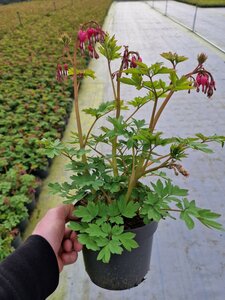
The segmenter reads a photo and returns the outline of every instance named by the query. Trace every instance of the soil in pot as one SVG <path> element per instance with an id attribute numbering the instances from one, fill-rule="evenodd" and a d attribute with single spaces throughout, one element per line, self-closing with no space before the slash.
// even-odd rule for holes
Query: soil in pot
<path id="1" fill-rule="evenodd" d="M 85 266 L 87 272 L 92 282 L 101 287 L 110 290 L 122 290 L 131 288 L 136 286 L 140 284 L 143 280 L 149 269 L 150 265 L 151 252 L 153 239 L 153 235 L 157 228 L 158 224 L 157 222 L 152 222 L 149 224 L 144 226 L 129 230 L 130 231 L 135 233 L 136 235 L 135 239 L 140 246 L 130 252 L 125 250 L 121 255 L 112 255 L 109 263 L 104 263 L 100 261 L 97 261 L 98 252 L 90 250 L 86 248 L 83 249 L 83 254 Z"/>

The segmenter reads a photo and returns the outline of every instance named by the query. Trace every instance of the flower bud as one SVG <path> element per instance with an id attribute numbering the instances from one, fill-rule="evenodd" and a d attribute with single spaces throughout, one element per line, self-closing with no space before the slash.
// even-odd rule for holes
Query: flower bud
<path id="1" fill-rule="evenodd" d="M 200 53 L 197 57 L 198 62 L 201 66 L 207 59 L 208 58 L 206 54 L 202 53 Z"/>

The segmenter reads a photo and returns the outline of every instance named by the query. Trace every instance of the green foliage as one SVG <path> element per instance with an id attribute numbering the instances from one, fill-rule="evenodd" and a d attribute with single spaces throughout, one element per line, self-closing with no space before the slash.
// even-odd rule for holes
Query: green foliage
<path id="1" fill-rule="evenodd" d="M 215 221 L 220 215 L 209 210 L 196 207 L 195 201 L 187 201 L 188 191 L 172 184 L 170 180 L 163 181 L 159 179 L 156 183 L 151 183 L 151 189 L 147 189 L 143 186 L 138 187 L 133 194 L 133 198 L 137 197 L 138 201 L 126 201 L 124 196 L 120 196 L 116 199 L 106 203 L 99 201 L 89 201 L 85 206 L 81 205 L 76 206 L 74 214 L 80 221 L 70 223 L 70 228 L 78 233 L 78 238 L 80 242 L 93 251 L 98 251 L 98 260 L 102 260 L 104 263 L 108 263 L 112 254 L 121 254 L 124 249 L 130 251 L 138 246 L 135 240 L 135 234 L 124 230 L 124 227 L 126 218 L 133 218 L 138 215 L 142 218 L 145 224 L 147 224 L 154 220 L 158 222 L 162 219 L 169 217 L 175 219 L 171 213 L 180 213 L 180 219 L 183 220 L 189 229 L 194 228 L 194 218 L 198 220 L 203 224 L 210 228 L 222 230 L 223 228 L 221 224 Z M 175 205 L 178 209 L 174 209 Z M 142 199 L 140 196 L 142 193 Z"/>
<path id="2" fill-rule="evenodd" d="M 43 154 L 49 157 L 49 158 L 53 158 L 61 153 L 64 148 L 64 146 L 62 145 L 60 140 L 58 139 L 54 141 L 50 141 L 46 139 L 42 139 L 41 144 L 44 147 L 39 151 L 42 151 L 42 155 Z"/>
<path id="3" fill-rule="evenodd" d="M 140 207 L 138 203 L 135 203 L 131 201 L 127 202 L 125 198 L 121 196 L 117 202 L 118 208 L 121 215 L 127 218 L 133 218 L 136 214 L 139 207 Z"/>
<path id="4" fill-rule="evenodd" d="M 174 204 L 179 208 L 178 212 L 180 212 L 180 219 L 183 220 L 189 229 L 194 229 L 194 222 L 193 217 L 198 220 L 206 226 L 210 228 L 221 230 L 223 229 L 223 226 L 219 223 L 214 220 L 219 218 L 220 214 L 215 213 L 207 209 L 203 209 L 196 207 L 196 204 L 194 200 L 188 201 L 186 197 L 188 195 L 188 191 L 172 185 L 170 180 L 165 182 L 164 185 L 161 180 L 157 180 L 156 184 L 152 183 L 153 191 L 149 192 L 145 200 L 141 210 L 141 214 L 146 224 L 151 220 L 159 222 L 163 218 L 170 216 L 171 218 L 170 212 L 177 212 L 175 208 L 173 210 Z"/>
<path id="5" fill-rule="evenodd" d="M 79 78 L 83 79 L 84 78 L 90 77 L 90 78 L 94 79 L 96 78 L 95 73 L 93 70 L 89 69 L 81 70 L 77 69 L 76 72 L 76 73 L 78 77 Z M 75 75 L 74 74 L 74 69 L 72 68 L 71 67 L 68 71 L 68 75 L 71 76 Z"/>
<path id="6" fill-rule="evenodd" d="M 72 107 L 72 100 L 71 96 L 72 84 L 68 81 L 61 85 L 56 83 L 55 75 L 57 62 L 62 53 L 58 38 L 59 32 L 67 32 L 64 38 L 74 34 L 74 29 L 88 18 L 89 11 L 92 11 L 92 16 L 100 25 L 103 21 L 111 0 L 102 1 L 94 0 L 86 6 L 80 0 L 73 6 L 70 0 L 66 0 L 62 3 L 58 0 L 54 1 L 58 10 L 52 14 L 52 3 L 47 0 L 45 4 L 33 2 L 8 5 L 1 10 L 1 50 L 0 100 L 0 172 L 4 172 L 19 163 L 24 165 L 28 171 L 40 169 L 45 170 L 48 166 L 48 162 L 39 149 L 39 140 L 45 138 L 53 140 L 61 137 L 65 127 L 65 122 L 69 115 Z M 18 20 L 14 17 L 18 10 L 22 17 L 26 15 L 26 21 L 23 27 L 18 27 Z M 77 69 L 82 70 L 87 66 L 88 61 L 79 57 Z M 94 77 L 93 71 L 84 69 L 84 76 Z M 67 21 L 62 24 L 61 20 L 66 16 Z M 50 8 L 51 14 L 45 14 Z M 74 19 L 74 14 L 80 17 Z M 97 2 L 98 11 L 95 10 Z"/>
<path id="7" fill-rule="evenodd" d="M 173 64 L 171 65 L 176 66 L 177 64 L 187 60 L 188 58 L 184 56 L 179 56 L 177 53 L 167 52 L 166 53 L 162 53 L 161 56 L 167 60 L 168 60 Z"/>
<path id="8" fill-rule="evenodd" d="M 158 98 L 165 97 L 169 90 L 175 91 L 184 90 L 189 90 L 193 88 L 190 80 L 185 76 L 178 77 L 176 70 L 173 68 L 169 68 L 165 67 L 163 63 L 160 62 L 153 64 L 149 67 L 145 64 L 141 62 L 137 62 L 138 68 L 133 68 L 127 69 L 123 72 L 127 75 L 131 75 L 131 77 L 124 77 L 120 78 L 120 82 L 126 84 L 135 86 L 137 90 L 144 88 L 148 90 L 149 92 L 150 99 L 154 99 L 157 95 Z M 169 52 L 170 53 L 165 53 L 161 54 L 162 56 L 170 61 L 174 67 L 179 63 L 186 60 L 186 58 L 182 56 L 178 56 L 177 54 L 173 54 Z M 154 76 L 155 77 L 159 75 L 168 75 L 169 77 L 170 83 L 168 83 L 161 78 L 154 80 Z"/>
<path id="9" fill-rule="evenodd" d="M 13 238 L 12 234 L 10 234 L 8 230 L 1 224 L 0 227 L 0 261 L 7 257 L 8 255 L 12 253 L 13 250 L 12 245 Z"/>
<path id="10" fill-rule="evenodd" d="M 112 254 L 121 254 L 124 249 L 130 251 L 138 246 L 137 242 L 134 240 L 135 234 L 131 232 L 124 232 L 124 220 L 121 216 L 132 218 L 136 213 L 137 208 L 140 204 L 131 202 L 127 204 L 123 198 L 118 201 L 114 201 L 107 205 L 100 202 L 95 203 L 90 201 L 86 206 L 78 206 L 75 210 L 75 216 L 80 218 L 80 223 L 72 222 L 70 224 L 70 228 L 77 231 L 79 241 L 89 249 L 99 252 L 97 260 L 101 260 L 105 263 L 108 263 Z"/>
<path id="11" fill-rule="evenodd" d="M 184 189 L 180 189 L 178 186 L 174 186 L 172 185 L 170 180 L 166 181 L 164 185 L 161 180 L 158 180 L 155 184 L 153 183 L 151 184 L 153 189 L 149 191 L 145 199 L 140 213 L 143 218 L 145 223 L 149 223 L 150 220 L 159 221 L 163 218 L 170 216 L 171 204 L 176 203 L 181 201 L 180 197 L 187 196 L 188 191 Z"/>
<path id="12" fill-rule="evenodd" d="M 210 142 L 216 142 L 220 144 L 221 144 L 222 148 L 223 146 L 224 148 L 225 138 L 224 136 L 212 135 L 214 136 L 204 136 L 203 134 L 199 133 L 195 135 L 201 140 L 201 143 Z"/>
<path id="13" fill-rule="evenodd" d="M 194 228 L 194 224 L 193 217 L 197 219 L 203 224 L 209 228 L 221 230 L 224 230 L 222 224 L 219 223 L 214 220 L 218 218 L 221 216 L 221 215 L 212 211 L 208 209 L 204 209 L 196 207 L 196 204 L 194 200 L 193 200 L 189 202 L 185 197 L 182 202 L 183 203 L 177 203 L 177 207 L 181 209 L 180 217 L 185 223 L 189 229 L 193 229 Z"/>
<path id="14" fill-rule="evenodd" d="M 85 187 L 86 188 L 90 188 L 90 187 L 94 190 L 98 190 L 104 183 L 101 179 L 97 179 L 97 177 L 94 173 L 93 175 L 85 175 L 75 176 L 71 176 L 71 178 L 73 181 L 73 185 L 74 187 L 78 187 L 79 186 L 81 188 Z"/>
<path id="15" fill-rule="evenodd" d="M 40 186 L 40 182 L 34 175 L 28 174 L 26 172 L 23 168 L 17 167 L 15 167 L 10 169 L 4 174 L 0 174 L 0 195 L 6 197 L 10 196 L 23 194 L 27 196 L 28 198 L 32 199 L 33 196 L 36 188 Z"/>
<path id="16" fill-rule="evenodd" d="M 186 139 L 180 138 L 176 138 L 177 142 L 176 146 L 181 148 L 186 149 L 188 148 L 200 151 L 207 153 L 213 153 L 213 150 L 209 148 L 209 146 L 205 143 L 210 141 L 214 140 L 210 138 L 210 137 L 205 140 L 203 142 L 202 137 L 200 141 L 199 142 L 199 138 L 184 138 Z M 216 137 L 215 141 L 219 142 L 223 147 L 224 139 L 220 140 L 219 137 Z"/>
<path id="17" fill-rule="evenodd" d="M 126 85 L 131 85 L 135 86 L 139 91 L 142 87 L 142 77 L 138 74 L 132 74 L 132 77 L 130 78 L 125 78 L 127 77 L 120 78 L 120 82 L 123 83 L 128 84 Z"/>
<path id="18" fill-rule="evenodd" d="M 150 97 L 148 96 L 144 96 L 146 97 L 136 97 L 132 100 L 128 102 L 128 103 L 134 107 L 140 107 L 147 103 L 150 99 L 149 99 Z"/>
<path id="19" fill-rule="evenodd" d="M 10 197 L 0 196 L 0 222 L 7 230 L 11 230 L 17 226 L 23 220 L 28 217 L 28 212 L 26 206 L 26 205 L 29 201 L 29 200 L 26 195 L 21 194 L 19 195 L 15 195 Z"/>
<path id="20" fill-rule="evenodd" d="M 189 90 L 193 88 L 190 80 L 187 79 L 186 76 L 183 76 L 179 78 L 175 72 L 171 72 L 170 74 L 171 86 L 171 90 L 176 91 L 185 90 Z"/>
<path id="21" fill-rule="evenodd" d="M 98 214 L 99 207 L 94 204 L 95 203 L 90 202 L 86 207 L 82 206 L 79 206 L 76 210 L 75 215 L 80 218 L 82 222 L 91 222 Z"/>
<path id="22" fill-rule="evenodd" d="M 85 113 L 95 117 L 97 119 L 105 115 L 115 109 L 115 102 L 113 101 L 109 102 L 107 102 L 101 103 L 99 107 L 97 108 L 91 108 L 83 109 L 83 110 Z"/>
<path id="23" fill-rule="evenodd" d="M 100 53 L 104 56 L 105 56 L 108 61 L 110 61 L 114 60 L 121 57 L 121 53 L 119 52 L 122 47 L 121 46 L 117 46 L 117 42 L 114 35 L 111 37 L 107 34 L 105 37 L 104 41 L 100 47 L 99 48 Z"/>

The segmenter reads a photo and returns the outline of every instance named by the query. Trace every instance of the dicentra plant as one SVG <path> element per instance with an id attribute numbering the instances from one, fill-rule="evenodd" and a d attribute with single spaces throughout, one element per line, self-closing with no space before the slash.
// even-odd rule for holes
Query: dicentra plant
<path id="1" fill-rule="evenodd" d="M 157 125 L 164 110 L 176 93 L 186 90 L 188 94 L 193 90 L 201 91 L 211 98 L 215 89 L 215 82 L 211 72 L 203 66 L 207 58 L 204 53 L 198 54 L 196 67 L 180 77 L 177 72 L 179 64 L 185 62 L 187 58 L 171 52 L 161 54 L 162 58 L 169 62 L 169 66 L 162 62 L 156 62 L 149 66 L 137 51 L 131 51 L 128 46 L 122 47 L 117 45 L 116 38 L 105 33 L 96 22 L 90 22 L 81 26 L 74 45 L 66 34 L 62 35 L 63 49 L 63 56 L 57 67 L 57 78 L 60 83 L 66 80 L 72 80 L 74 89 L 74 105 L 77 131 L 74 135 L 70 145 L 64 145 L 58 140 L 52 142 L 44 140 L 46 153 L 50 158 L 61 153 L 67 157 L 70 162 L 66 168 L 72 173 L 70 182 L 50 184 L 51 189 L 63 197 L 65 203 L 73 203 L 76 207 L 74 213 L 79 219 L 70 223 L 70 227 L 78 233 L 79 241 L 89 249 L 99 251 L 98 259 L 108 263 L 112 254 L 121 254 L 124 249 L 130 251 L 138 246 L 134 238 L 135 234 L 128 230 L 154 221 L 158 222 L 167 218 L 176 219 L 176 215 L 182 219 L 189 229 L 193 229 L 195 218 L 209 228 L 222 229 L 222 225 L 217 222 L 219 214 L 198 206 L 194 200 L 188 200 L 188 191 L 173 184 L 171 178 L 175 175 L 189 176 L 189 172 L 184 167 L 181 162 L 190 150 L 212 153 L 210 146 L 211 142 L 218 143 L 224 145 L 225 137 L 216 135 L 206 136 L 198 132 L 195 136 L 182 138 L 178 136 L 166 137 L 157 130 Z M 112 88 L 112 101 L 101 103 L 99 107 L 94 108 L 90 98 L 90 107 L 83 110 L 93 121 L 88 131 L 83 131 L 79 106 L 79 82 L 85 77 L 96 78 L 93 70 L 78 70 L 77 63 L 79 51 L 82 55 L 97 59 L 102 54 L 106 60 L 105 65 L 110 77 Z M 123 101 L 122 88 L 124 84 L 129 85 L 132 90 L 144 90 L 146 95 L 135 97 L 129 101 Z M 143 109 L 149 112 L 147 118 L 143 119 L 137 118 L 137 113 Z M 118 68 L 111 67 L 114 60 L 118 60 Z"/>

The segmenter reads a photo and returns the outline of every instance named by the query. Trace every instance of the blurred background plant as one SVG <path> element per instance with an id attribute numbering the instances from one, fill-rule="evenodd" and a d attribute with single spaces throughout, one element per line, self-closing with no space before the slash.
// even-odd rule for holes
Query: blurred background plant
<path id="1" fill-rule="evenodd" d="M 35 190 L 40 186 L 40 180 L 36 181 L 33 175 L 44 178 L 48 175 L 48 169 L 50 162 L 39 150 L 39 142 L 43 137 L 52 139 L 61 138 L 70 114 L 72 106 L 72 83 L 66 82 L 62 86 L 56 85 L 55 70 L 55 64 L 61 53 L 61 49 L 58 35 L 66 31 L 75 36 L 78 26 L 87 20 L 95 18 L 101 25 L 112 1 L 108 0 L 57 0 L 53 1 L 45 0 L 32 1 L 16 3 L 8 5 L 0 5 L 0 104 L 0 200 L 1 206 L 0 217 L 1 223 L 0 242 L 0 260 L 12 251 L 11 242 L 17 234 L 12 235 L 11 231 L 18 226 L 22 220 L 26 218 L 31 211 L 29 205 L 36 194 Z M 80 59 L 80 68 L 87 66 L 88 60 Z"/>

